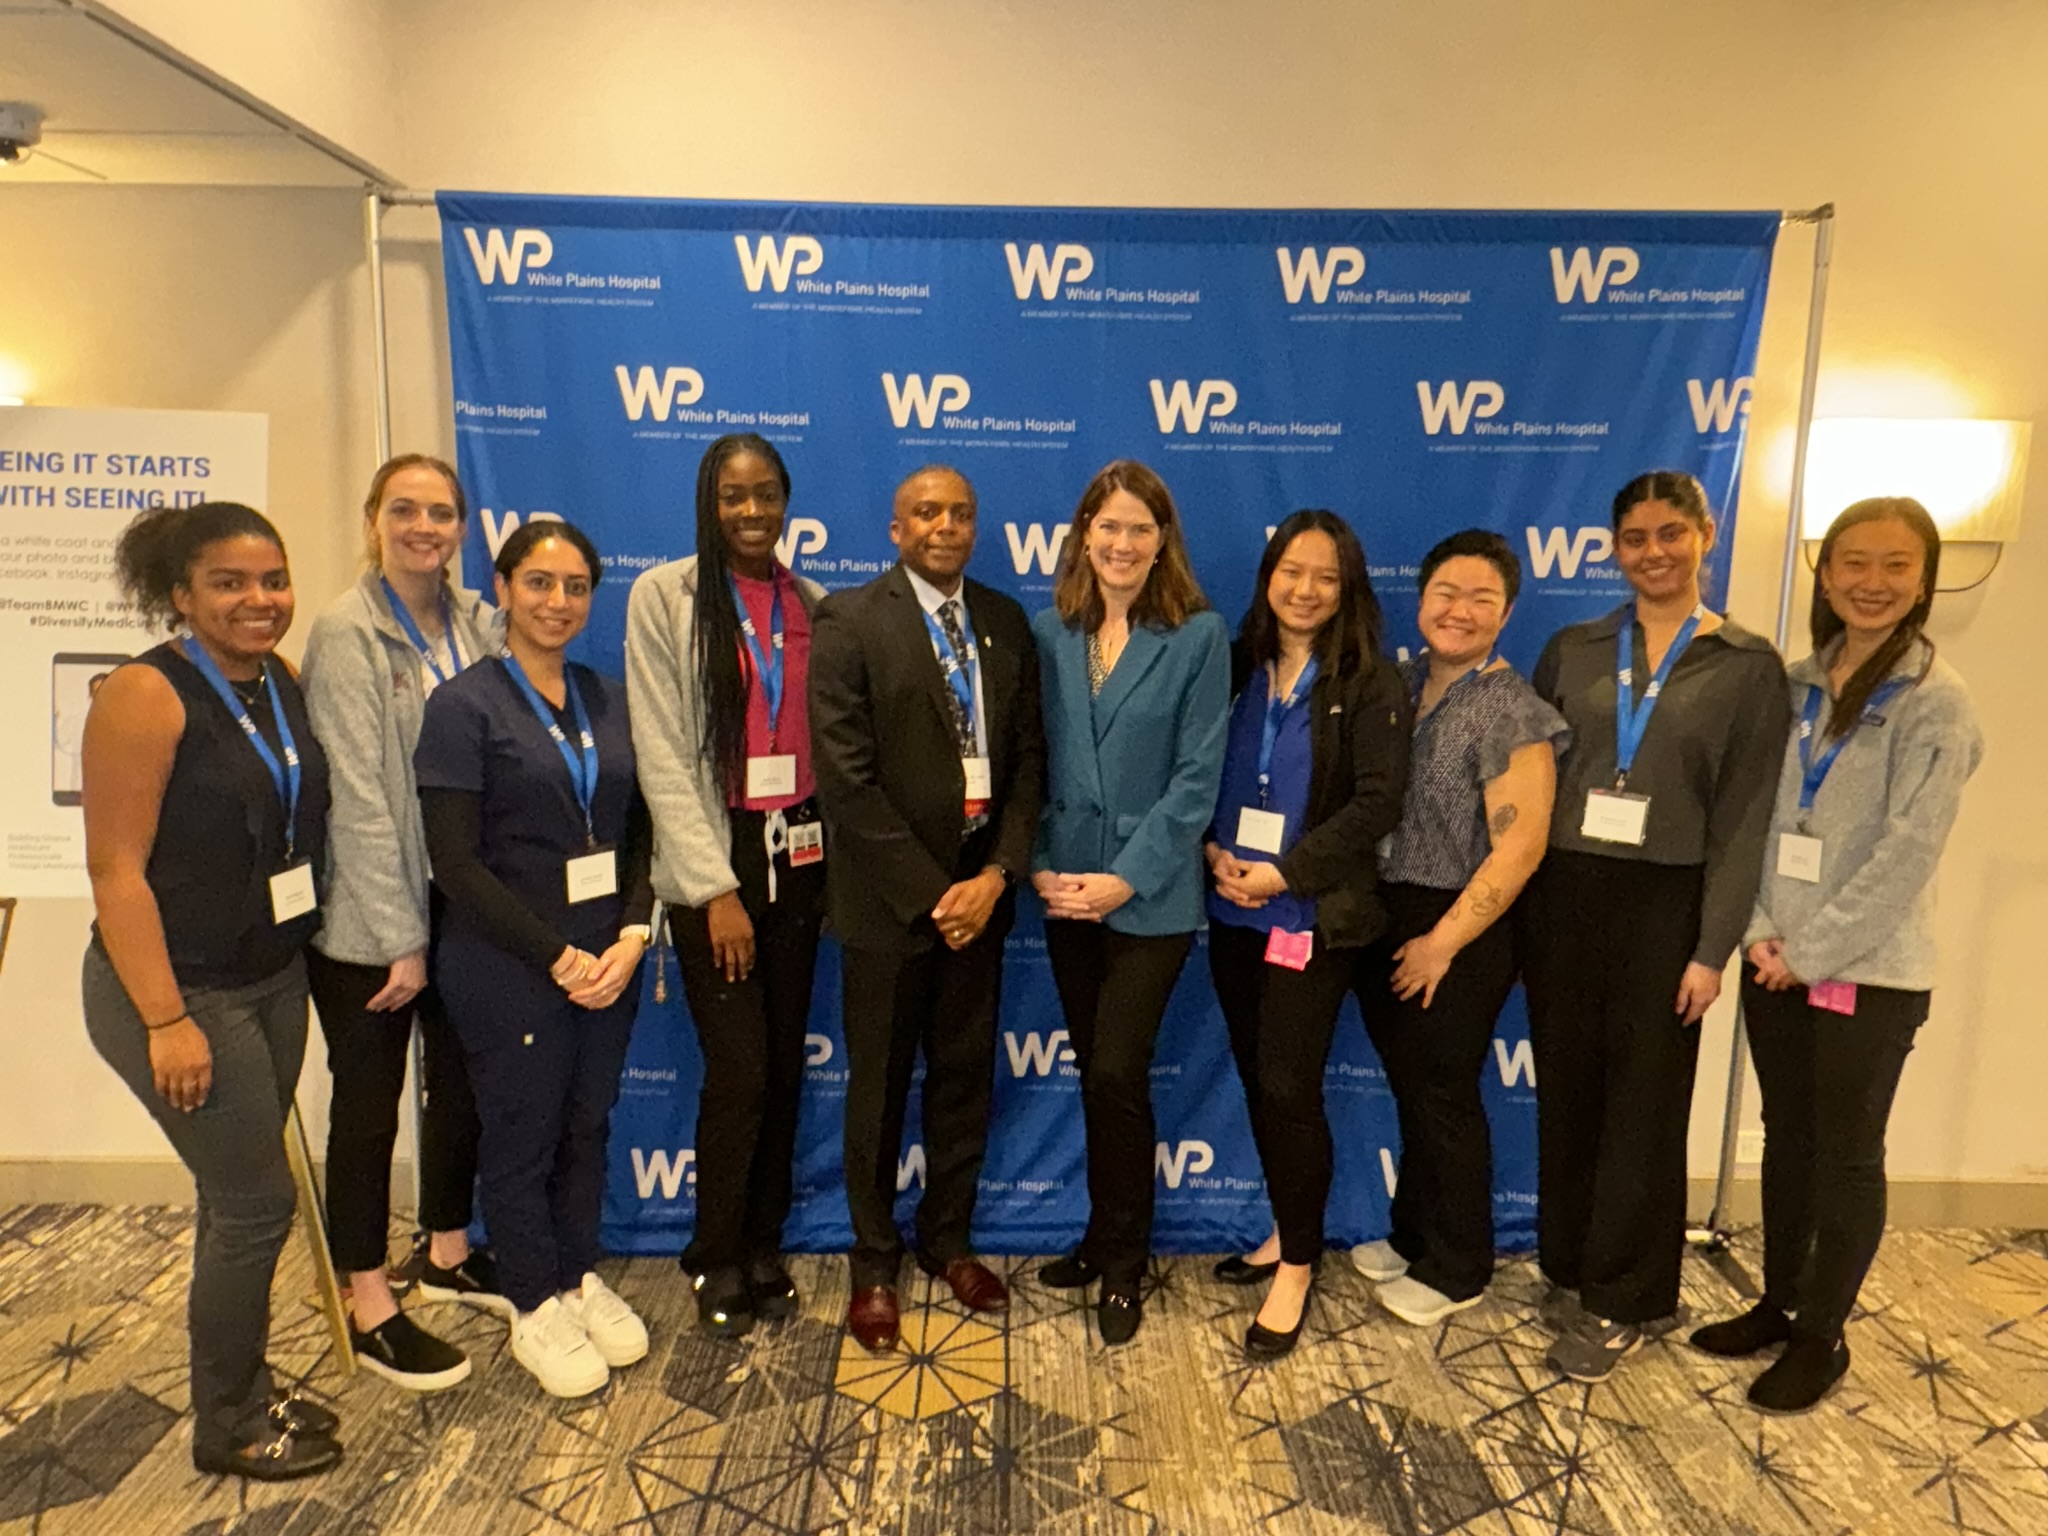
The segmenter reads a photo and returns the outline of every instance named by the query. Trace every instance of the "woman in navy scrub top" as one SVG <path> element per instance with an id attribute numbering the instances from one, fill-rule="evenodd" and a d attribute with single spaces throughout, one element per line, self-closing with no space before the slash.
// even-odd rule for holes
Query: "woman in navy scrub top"
<path id="1" fill-rule="evenodd" d="M 649 1344 L 641 1319 L 596 1275 L 608 1124 L 631 1034 L 651 906 L 648 819 L 639 793 L 623 686 L 563 656 L 587 621 L 601 563 L 587 536 L 564 522 L 527 523 L 504 542 L 496 561 L 498 604 L 507 616 L 506 652 L 467 669 L 430 696 L 414 761 L 434 879 L 448 901 L 448 925 L 435 957 L 435 976 L 467 1058 L 479 1110 L 482 1208 L 499 1262 L 503 1292 L 515 1308 L 512 1353 L 553 1396 L 578 1397 L 605 1386 L 610 1370 L 644 1358 Z"/>

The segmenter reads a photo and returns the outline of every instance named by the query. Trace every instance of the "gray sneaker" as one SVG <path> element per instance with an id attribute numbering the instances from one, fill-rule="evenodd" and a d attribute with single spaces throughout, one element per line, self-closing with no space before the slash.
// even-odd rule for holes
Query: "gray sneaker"
<path id="1" fill-rule="evenodd" d="M 1555 1334 L 1562 1336 L 1575 1331 L 1587 1317 L 1576 1291 L 1561 1286 L 1551 1285 L 1546 1291 L 1539 1305 L 1538 1318 L 1540 1325 Z"/>
<path id="2" fill-rule="evenodd" d="M 1604 1380 L 1622 1360 L 1643 1341 L 1644 1331 L 1640 1325 L 1610 1322 L 1587 1314 L 1580 1327 L 1560 1337 L 1551 1347 L 1545 1358 L 1551 1366 L 1573 1380 L 1590 1383 Z"/>

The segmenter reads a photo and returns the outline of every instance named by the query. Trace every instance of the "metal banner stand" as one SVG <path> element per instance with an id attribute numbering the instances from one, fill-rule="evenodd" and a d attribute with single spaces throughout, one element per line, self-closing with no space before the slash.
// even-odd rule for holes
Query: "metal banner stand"
<path id="1" fill-rule="evenodd" d="M 335 1357 L 344 1379 L 352 1378 L 357 1368 L 351 1341 L 348 1314 L 332 1259 L 324 1208 L 300 1111 L 295 1100 L 285 1126 L 285 1147 L 297 1192 L 299 1212 L 309 1245 L 322 1310 L 326 1318 Z"/>

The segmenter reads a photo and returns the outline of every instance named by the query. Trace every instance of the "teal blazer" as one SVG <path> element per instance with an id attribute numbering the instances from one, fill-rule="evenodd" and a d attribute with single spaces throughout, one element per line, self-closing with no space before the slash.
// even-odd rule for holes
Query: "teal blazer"
<path id="1" fill-rule="evenodd" d="M 1202 838 L 1213 816 L 1222 771 L 1230 701 L 1229 649 L 1225 624 L 1216 612 L 1199 612 L 1177 630 L 1135 626 L 1099 697 L 1089 692 L 1085 636 L 1049 608 L 1032 621 L 1041 667 L 1048 761 L 1046 794 L 1033 868 L 1068 873 L 1113 873 L 1130 884 L 1136 894 L 1104 920 L 1109 928 L 1138 936 L 1193 932 L 1205 921 Z"/>

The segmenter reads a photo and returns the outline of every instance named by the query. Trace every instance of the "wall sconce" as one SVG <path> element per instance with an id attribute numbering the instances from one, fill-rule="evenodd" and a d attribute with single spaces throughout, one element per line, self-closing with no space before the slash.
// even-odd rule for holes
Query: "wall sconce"
<path id="1" fill-rule="evenodd" d="M 1909 496 L 1923 503 L 1943 536 L 1942 591 L 1956 592 L 1981 584 L 1998 564 L 2004 545 L 2018 536 L 2031 433 L 2031 422 L 1948 419 L 1839 418 L 1815 421 L 1810 439 L 1802 530 L 1809 566 L 1830 522 L 1849 504 L 1873 496 Z"/>

